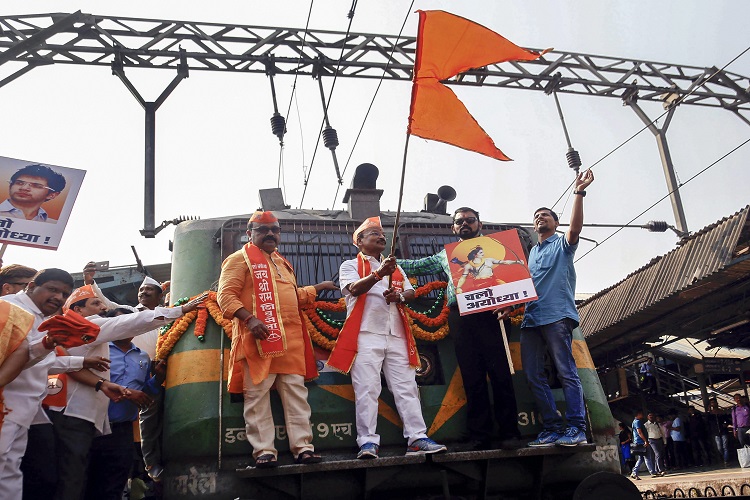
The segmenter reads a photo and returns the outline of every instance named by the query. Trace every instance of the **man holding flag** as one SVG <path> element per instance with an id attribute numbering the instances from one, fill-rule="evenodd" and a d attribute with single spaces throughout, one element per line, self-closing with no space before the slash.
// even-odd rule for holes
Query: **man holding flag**
<path id="1" fill-rule="evenodd" d="M 339 271 L 341 289 L 347 304 L 347 319 L 328 360 L 328 365 L 340 372 L 350 373 L 355 396 L 358 459 L 378 458 L 380 438 L 376 431 L 378 412 L 378 401 L 381 391 L 381 369 L 393 395 L 398 412 L 403 424 L 403 435 L 408 441 L 407 455 L 431 454 L 446 451 L 446 447 L 427 437 L 415 376 L 420 363 L 415 342 L 402 305 L 415 299 L 414 290 L 393 256 L 381 261 L 386 245 L 386 238 L 378 216 L 367 219 L 354 233 L 353 241 L 360 251 L 356 258 L 343 262 Z"/>

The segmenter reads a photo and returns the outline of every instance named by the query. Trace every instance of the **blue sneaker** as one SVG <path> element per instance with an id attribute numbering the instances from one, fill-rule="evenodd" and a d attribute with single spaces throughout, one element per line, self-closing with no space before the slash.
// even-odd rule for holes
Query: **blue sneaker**
<path id="1" fill-rule="evenodd" d="M 421 438 L 414 441 L 407 449 L 406 455 L 420 455 L 438 453 L 448 451 L 446 446 L 435 442 L 429 438 Z"/>
<path id="2" fill-rule="evenodd" d="M 578 445 L 578 444 L 587 443 L 587 439 L 584 431 L 573 426 L 567 428 L 563 436 L 558 439 L 554 444 L 560 446 L 565 446 L 570 447 Z"/>
<path id="3" fill-rule="evenodd" d="M 359 451 L 357 455 L 357 459 L 374 459 L 378 458 L 379 449 L 379 445 L 372 442 L 368 442 L 361 446 Z"/>
<path id="4" fill-rule="evenodd" d="M 549 447 L 554 446 L 559 439 L 563 437 L 563 434 L 551 431 L 541 431 L 536 440 L 532 441 L 527 444 L 530 447 Z"/>

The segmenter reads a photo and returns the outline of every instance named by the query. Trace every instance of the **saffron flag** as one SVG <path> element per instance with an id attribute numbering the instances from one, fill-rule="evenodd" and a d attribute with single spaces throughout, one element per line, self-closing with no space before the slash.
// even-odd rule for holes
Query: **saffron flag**
<path id="1" fill-rule="evenodd" d="M 539 53 L 521 48 L 498 34 L 478 24 L 461 17 L 442 11 L 419 11 L 419 24 L 408 133 L 424 138 L 439 141 L 473 151 L 503 161 L 511 160 L 495 144 L 452 91 L 440 82 L 470 69 L 511 60 L 535 60 L 551 49 Z"/>

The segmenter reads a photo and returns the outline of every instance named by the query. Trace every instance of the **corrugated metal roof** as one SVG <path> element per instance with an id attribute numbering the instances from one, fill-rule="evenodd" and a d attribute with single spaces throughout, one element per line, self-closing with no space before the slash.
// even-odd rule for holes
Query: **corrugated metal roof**
<path id="1" fill-rule="evenodd" d="M 616 284 L 599 292 L 581 303 L 578 309 L 581 317 L 581 329 L 590 345 L 598 345 L 608 340 L 606 332 L 619 325 L 632 329 L 646 324 L 683 305 L 731 282 L 748 276 L 750 263 L 747 256 L 735 258 L 735 252 L 740 241 L 743 229 L 748 222 L 749 205 L 736 213 L 717 222 L 682 240 L 677 248 L 663 256 L 657 257 Z M 719 272 L 723 273 L 722 279 L 706 279 Z M 623 333 L 622 329 L 615 328 L 619 336 Z"/>

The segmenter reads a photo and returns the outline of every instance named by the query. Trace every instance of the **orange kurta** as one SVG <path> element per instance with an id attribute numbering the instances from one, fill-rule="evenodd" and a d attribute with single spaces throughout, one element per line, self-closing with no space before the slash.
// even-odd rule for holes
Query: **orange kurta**
<path id="1" fill-rule="evenodd" d="M 267 262 L 276 279 L 276 288 L 280 314 L 283 324 L 287 347 L 285 354 L 278 357 L 260 357 L 255 339 L 243 323 L 234 317 L 236 311 L 243 307 L 256 316 L 261 316 L 258 312 L 253 310 L 253 280 L 252 273 L 245 259 L 245 252 L 244 248 L 229 256 L 223 263 L 218 289 L 217 300 L 225 318 L 233 320 L 230 360 L 230 383 L 235 374 L 233 368 L 237 362 L 246 359 L 253 383 L 257 384 L 266 379 L 270 373 L 281 374 L 297 374 L 305 376 L 305 348 L 302 324 L 298 306 L 313 302 L 317 296 L 314 286 L 297 287 L 295 276 L 287 267 L 282 257 L 276 253 L 269 255 L 263 252 Z"/>

